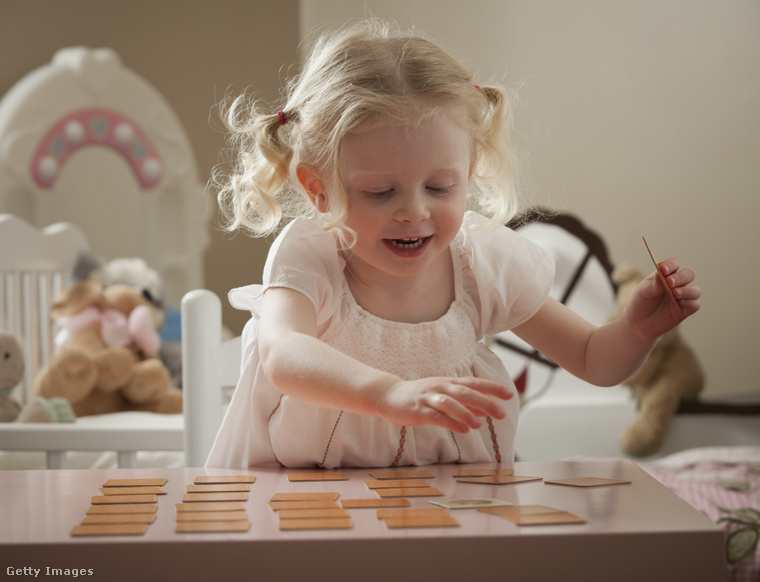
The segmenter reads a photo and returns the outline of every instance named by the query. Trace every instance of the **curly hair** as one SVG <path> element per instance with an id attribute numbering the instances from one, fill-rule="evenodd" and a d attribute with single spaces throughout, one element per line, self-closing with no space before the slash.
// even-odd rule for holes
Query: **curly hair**
<path id="1" fill-rule="evenodd" d="M 506 90 L 496 85 L 477 86 L 468 70 L 436 44 L 418 34 L 402 32 L 396 25 L 376 19 L 367 19 L 332 33 L 322 35 L 315 44 L 301 73 L 288 82 L 285 101 L 275 112 L 247 93 L 238 97 L 227 110 L 225 120 L 237 152 L 236 167 L 230 176 L 215 173 L 219 201 L 228 230 L 243 228 L 260 237 L 276 231 L 282 223 L 300 215 L 310 217 L 326 228 L 346 232 L 347 196 L 337 173 L 341 142 L 347 134 L 386 124 L 412 127 L 430 116 L 449 113 L 456 107 L 470 136 L 473 172 L 468 194 L 469 206 L 503 224 L 515 215 L 518 207 L 514 163 L 510 141 L 511 107 Z M 301 163 L 317 169 L 330 186 L 327 213 L 318 213 L 297 181 L 295 169 Z"/>

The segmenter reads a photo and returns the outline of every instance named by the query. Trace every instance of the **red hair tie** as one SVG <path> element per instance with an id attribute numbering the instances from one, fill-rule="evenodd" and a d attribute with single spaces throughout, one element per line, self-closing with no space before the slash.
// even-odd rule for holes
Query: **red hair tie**
<path id="1" fill-rule="evenodd" d="M 287 119 L 283 111 L 282 110 L 278 110 L 277 113 L 282 125 L 284 125 L 287 123 Z"/>

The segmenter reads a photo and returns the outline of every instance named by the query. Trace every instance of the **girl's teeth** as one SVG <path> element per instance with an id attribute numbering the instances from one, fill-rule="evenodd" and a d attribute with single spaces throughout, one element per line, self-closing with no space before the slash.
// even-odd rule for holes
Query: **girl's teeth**
<path id="1" fill-rule="evenodd" d="M 424 243 L 425 238 L 417 238 L 413 239 L 391 239 L 391 243 L 396 247 L 402 249 L 411 249 L 416 248 L 420 246 Z"/>

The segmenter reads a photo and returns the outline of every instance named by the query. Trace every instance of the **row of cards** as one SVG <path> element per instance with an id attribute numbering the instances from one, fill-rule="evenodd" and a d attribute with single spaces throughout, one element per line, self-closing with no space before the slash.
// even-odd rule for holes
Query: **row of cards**
<path id="1" fill-rule="evenodd" d="M 149 525 L 155 521 L 157 508 L 157 496 L 167 494 L 162 488 L 168 479 L 154 479 L 124 480 L 111 479 L 100 488 L 101 495 L 93 496 L 85 517 L 80 523 L 72 528 L 70 535 L 75 537 L 86 536 L 145 535 Z"/>
<path id="2" fill-rule="evenodd" d="M 255 475 L 240 475 L 238 476 L 200 476 L 195 478 L 192 484 L 188 484 L 181 503 L 175 504 L 176 516 L 175 533 L 240 533 L 247 532 L 251 525 L 246 512 L 244 503 L 248 500 L 249 486 L 255 482 Z"/>
<path id="3" fill-rule="evenodd" d="M 338 492 L 277 492 L 267 503 L 276 512 L 280 530 L 329 529 L 346 529 L 354 526 L 348 509 L 375 508 L 378 516 L 389 528 L 416 527 L 454 527 L 460 524 L 447 510 L 476 509 L 499 516 L 519 525 L 586 523 L 583 519 L 571 513 L 541 505 L 515 506 L 500 499 L 478 498 L 428 500 L 437 508 L 410 508 L 409 497 L 443 497 L 443 492 L 426 481 L 436 476 L 425 470 L 370 471 L 371 478 L 364 484 L 378 496 L 370 499 L 342 499 L 338 505 Z M 71 536 L 143 535 L 156 518 L 157 496 L 167 494 L 162 488 L 167 479 L 112 479 L 102 485 L 99 496 L 93 496 L 85 518 L 71 530 Z M 176 533 L 213 532 L 247 532 L 251 525 L 244 506 L 255 475 L 236 476 L 200 476 L 187 486 L 181 502 L 176 504 Z M 502 485 L 541 481 L 542 477 L 514 476 L 512 469 L 460 469 L 452 476 L 460 483 Z M 544 480 L 544 484 L 580 487 L 593 487 L 627 484 L 631 481 L 591 477 L 555 480 Z M 346 472 L 322 471 L 313 473 L 292 473 L 287 475 L 289 482 L 348 481 Z"/>

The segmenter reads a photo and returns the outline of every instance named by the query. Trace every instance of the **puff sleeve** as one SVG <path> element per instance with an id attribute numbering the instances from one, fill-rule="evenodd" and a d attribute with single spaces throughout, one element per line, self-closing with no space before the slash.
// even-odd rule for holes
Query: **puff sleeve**
<path id="1" fill-rule="evenodd" d="M 250 311 L 256 318 L 259 313 L 262 294 L 268 289 L 277 287 L 291 289 L 301 293 L 313 303 L 318 316 L 318 325 L 322 326 L 335 310 L 339 301 L 342 286 L 344 262 L 337 251 L 336 243 L 333 236 L 308 219 L 298 218 L 291 222 L 276 239 L 271 248 L 264 268 L 262 285 L 252 285 L 232 290 L 229 295 L 230 302 L 235 308 Z"/>
<path id="2" fill-rule="evenodd" d="M 531 241 L 503 225 L 488 225 L 485 217 L 469 212 L 465 217 L 462 232 L 463 284 L 468 300 L 468 308 L 479 336 L 490 335 L 517 327 L 535 314 L 547 299 L 554 277 L 554 262 L 549 253 Z"/>

